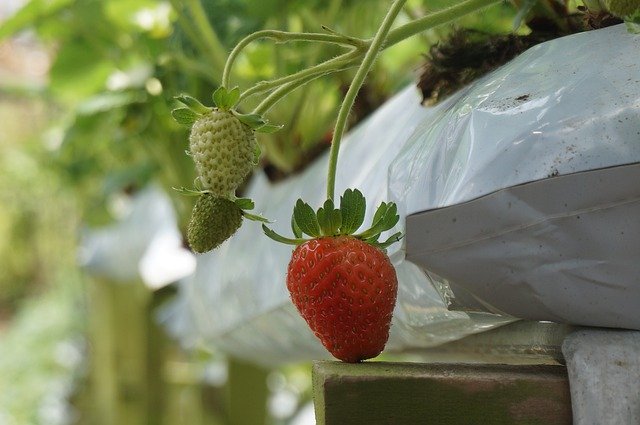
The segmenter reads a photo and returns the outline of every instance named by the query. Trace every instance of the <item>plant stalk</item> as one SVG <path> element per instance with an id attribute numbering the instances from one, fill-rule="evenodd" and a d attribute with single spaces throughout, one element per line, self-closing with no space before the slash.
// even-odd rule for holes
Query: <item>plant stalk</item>
<path id="1" fill-rule="evenodd" d="M 403 25 L 389 32 L 384 48 L 390 47 L 416 34 L 457 19 L 469 13 L 474 12 L 502 1 L 503 0 L 466 0 L 462 2 L 441 10 L 430 13 L 423 17 Z"/>
<path id="2" fill-rule="evenodd" d="M 301 33 L 272 30 L 262 30 L 251 34 L 242 39 L 234 48 L 227 59 L 224 69 L 222 80 L 222 86 L 229 88 L 231 69 L 240 52 L 253 41 L 264 38 L 275 40 L 278 43 L 292 42 L 297 41 L 330 43 L 348 46 L 352 46 L 356 47 L 365 45 L 365 40 L 332 34 L 314 33 Z"/>
<path id="3" fill-rule="evenodd" d="M 226 51 L 214 30 L 210 24 L 200 0 L 186 0 L 185 3 L 194 21 L 195 28 L 202 38 L 204 44 L 207 49 L 212 61 L 218 69 L 224 69 L 226 55 Z"/>
<path id="4" fill-rule="evenodd" d="M 385 41 L 393 23 L 405 4 L 406 0 L 395 0 L 384 18 L 382 23 L 375 35 L 356 73 L 341 105 L 334 130 L 330 152 L 327 187 L 327 198 L 332 200 L 334 199 L 335 183 L 338 155 L 341 141 L 345 130 L 348 117 L 355 101 L 355 99 L 380 51 Z"/>

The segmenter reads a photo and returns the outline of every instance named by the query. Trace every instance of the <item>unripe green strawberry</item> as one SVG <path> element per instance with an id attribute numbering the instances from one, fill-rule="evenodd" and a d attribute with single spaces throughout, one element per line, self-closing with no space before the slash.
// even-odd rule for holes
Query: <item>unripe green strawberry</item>
<path id="1" fill-rule="evenodd" d="M 189 138 L 190 146 L 190 152 L 195 162 L 196 169 L 203 188 L 217 197 L 229 198 L 234 195 L 235 191 L 255 165 L 255 156 L 257 149 L 257 141 L 253 130 L 242 122 L 230 112 L 218 109 L 214 109 L 196 120 L 193 124 Z"/>
<path id="2" fill-rule="evenodd" d="M 202 193 L 198 199 L 193 209 L 191 220 L 189 224 L 187 235 L 189 244 L 194 251 L 198 253 L 203 253 L 214 249 L 230 237 L 238 230 L 241 225 L 243 216 L 242 211 L 235 202 L 224 198 L 220 198 L 208 193 Z"/>
<path id="3" fill-rule="evenodd" d="M 635 11 L 640 9 L 640 0 L 607 0 L 607 7 L 612 14 L 621 17 L 632 15 Z"/>

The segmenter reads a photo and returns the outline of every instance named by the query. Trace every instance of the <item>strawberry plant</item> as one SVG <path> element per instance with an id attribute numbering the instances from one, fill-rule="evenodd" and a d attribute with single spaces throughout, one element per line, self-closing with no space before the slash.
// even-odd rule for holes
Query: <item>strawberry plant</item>
<path id="1" fill-rule="evenodd" d="M 291 221 L 292 238 L 279 235 L 263 223 L 263 232 L 275 241 L 296 246 L 289 263 L 286 281 L 293 303 L 317 337 L 336 358 L 348 362 L 356 362 L 377 356 L 383 349 L 388 337 L 398 284 L 394 268 L 385 252 L 387 247 L 401 239 L 402 235 L 399 231 L 381 242 L 381 234 L 395 227 L 399 219 L 394 203 L 383 203 L 378 207 L 370 227 L 361 233 L 355 233 L 363 223 L 366 206 L 365 197 L 356 189 L 347 190 L 341 198 L 339 208 L 334 205 L 335 181 L 340 145 L 355 99 L 374 63 L 383 50 L 414 35 L 494 4 L 497 0 L 467 0 L 391 29 L 394 22 L 407 0 L 394 0 L 373 38 L 365 39 L 349 36 L 324 27 L 326 33 L 302 33 L 265 30 L 253 33 L 241 40 L 232 51 L 226 62 L 221 80 L 222 84 L 214 94 L 216 108 L 210 109 L 187 97 L 178 98 L 188 106 L 172 113 L 179 122 L 191 125 L 190 152 L 194 159 L 201 187 L 189 192 L 228 200 L 226 205 L 232 206 L 240 182 L 257 162 L 257 156 L 251 158 L 251 147 L 255 145 L 253 131 L 276 131 L 279 127 L 268 124 L 263 117 L 278 102 L 297 89 L 323 76 L 358 67 L 340 108 L 332 135 L 327 184 L 327 201 L 316 211 L 301 199 L 295 205 Z M 340 46 L 345 52 L 316 65 L 276 79 L 261 82 L 242 92 L 236 87 L 229 89 L 232 68 L 241 51 L 258 39 L 270 39 L 280 43 L 296 42 L 325 43 Z M 219 204 L 208 199 L 199 203 L 193 211 L 192 227 L 197 238 L 189 238 L 195 251 L 201 252 L 217 246 L 239 227 L 242 214 L 237 212 L 227 224 L 213 209 Z M 244 100 L 256 95 L 262 95 L 263 99 L 250 114 L 239 114 L 236 109 Z M 618 15 L 631 16 L 637 8 L 635 1 L 613 1 Z M 517 25 L 533 8 L 535 2 L 524 2 L 516 19 Z M 244 215 L 250 218 L 265 222 L 261 216 Z M 212 231 L 217 226 L 221 226 L 219 231 Z M 538 9 L 547 10 L 543 4 Z"/>

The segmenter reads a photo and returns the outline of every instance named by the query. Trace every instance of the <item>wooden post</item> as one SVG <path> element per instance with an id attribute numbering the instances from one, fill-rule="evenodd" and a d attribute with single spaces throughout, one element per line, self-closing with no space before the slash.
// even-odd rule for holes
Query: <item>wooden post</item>
<path id="1" fill-rule="evenodd" d="M 125 284 L 93 279 L 90 290 L 91 328 L 90 335 L 91 383 L 94 399 L 92 417 L 94 423 L 107 425 L 125 423 L 149 423 L 149 396 L 148 389 L 147 346 L 148 336 L 147 309 L 149 294 L 140 282 Z"/>
<path id="2" fill-rule="evenodd" d="M 492 365 L 391 363 L 369 362 L 358 364 L 349 364 L 334 362 L 319 362 L 314 364 L 313 371 L 314 397 L 317 425 L 338 425 L 379 424 L 383 425 L 428 424 L 446 425 L 457 424 L 511 424 L 570 425 L 572 421 L 569 387 L 566 369 L 562 366 L 550 365 Z"/>
<path id="3" fill-rule="evenodd" d="M 265 425 L 267 413 L 266 411 L 267 405 L 268 390 L 266 380 L 268 371 L 257 366 L 242 361 L 237 359 L 229 359 L 228 364 L 227 399 L 227 412 L 228 420 L 230 425 Z"/>

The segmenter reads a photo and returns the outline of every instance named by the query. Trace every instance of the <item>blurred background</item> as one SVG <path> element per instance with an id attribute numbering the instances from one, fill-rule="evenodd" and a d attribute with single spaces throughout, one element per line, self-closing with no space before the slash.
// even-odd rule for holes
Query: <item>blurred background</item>
<path id="1" fill-rule="evenodd" d="M 341 33 L 367 38 L 374 33 L 389 4 L 384 0 L 261 0 L 1 0 L 0 5 L 0 323 L 0 425 L 45 424 L 314 424 L 311 396 L 310 362 L 267 369 L 227 357 L 213 347 L 183 346 L 170 336 L 159 317 L 176 292 L 175 281 L 193 271 L 194 263 L 181 246 L 175 246 L 175 269 L 147 266 L 147 276 L 116 253 L 145 251 L 147 239 L 122 237 L 133 224 L 125 219 L 137 196 L 152 188 L 168 198 L 171 211 L 166 216 L 180 235 L 184 231 L 194 199 L 178 194 L 172 187 L 193 187 L 193 164 L 186 154 L 188 132 L 170 119 L 176 94 L 188 93 L 209 105 L 212 91 L 218 86 L 227 54 L 242 37 L 261 28 L 318 32 L 324 24 Z M 277 134 L 260 136 L 263 149 L 262 167 L 271 181 L 283 180 L 299 171 L 327 148 L 340 99 L 347 89 L 352 72 L 343 72 L 317 81 L 294 94 L 271 111 L 268 119 L 286 126 Z M 453 30 L 448 27 L 426 32 L 389 50 L 376 63 L 351 116 L 353 126 L 400 89 L 418 80 L 423 61 L 431 46 Z M 257 81 L 287 74 L 336 55 L 340 50 L 328 45 L 257 43 L 250 45 L 238 61 L 231 80 L 245 90 Z M 457 25 L 490 33 L 509 33 L 519 10 L 506 2 L 463 20 Z M 409 0 L 400 22 L 447 5 L 448 1 Z"/>

